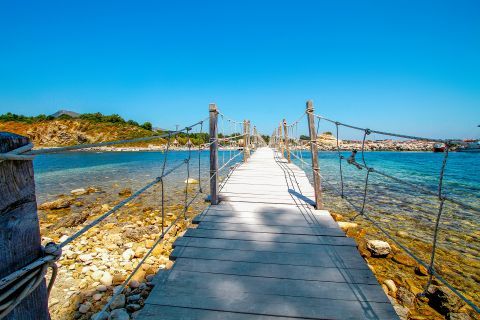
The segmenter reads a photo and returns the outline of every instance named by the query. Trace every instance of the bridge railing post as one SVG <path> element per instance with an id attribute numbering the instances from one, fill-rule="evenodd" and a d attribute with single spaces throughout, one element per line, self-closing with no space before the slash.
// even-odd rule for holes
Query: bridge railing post
<path id="1" fill-rule="evenodd" d="M 29 264 L 42 256 L 41 240 L 35 190 L 33 164 L 31 160 L 5 160 L 0 162 L 0 279 L 5 277 Z M 30 320 L 37 319 L 50 319 L 48 309 L 47 293 L 45 279 L 31 294 L 26 297 L 4 318 L 5 320 L 22 319 Z M 29 144 L 29 138 L 6 132 L 0 132 L 0 153 L 5 153 Z"/>
<path id="2" fill-rule="evenodd" d="M 210 201 L 212 205 L 218 204 L 218 185 L 219 187 L 218 167 L 218 112 L 216 104 L 209 104 L 209 124 L 210 146 Z"/>
<path id="3" fill-rule="evenodd" d="M 312 165 L 314 187 L 315 197 L 315 205 L 316 209 L 323 209 L 322 194 L 319 166 L 318 163 L 318 156 L 317 137 L 315 125 L 314 112 L 313 102 L 310 99 L 306 104 L 306 111 L 308 120 L 309 134 L 309 140 L 311 153 Z"/>
<path id="4" fill-rule="evenodd" d="M 248 125 L 248 121 L 244 119 L 243 123 L 244 147 L 243 162 L 247 162 L 249 155 L 249 142 Z"/>
<path id="5" fill-rule="evenodd" d="M 287 156 L 288 163 L 291 163 L 291 155 L 290 155 L 288 135 L 287 124 L 286 119 L 283 119 L 283 123 L 285 147 L 286 152 Z"/>

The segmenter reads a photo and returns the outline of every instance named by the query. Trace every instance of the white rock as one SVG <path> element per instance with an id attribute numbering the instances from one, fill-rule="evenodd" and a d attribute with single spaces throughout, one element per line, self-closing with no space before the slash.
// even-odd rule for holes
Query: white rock
<path id="1" fill-rule="evenodd" d="M 103 285 L 107 286 L 111 286 L 113 281 L 113 278 L 111 274 L 105 271 L 100 280 L 100 281 Z"/>
<path id="2" fill-rule="evenodd" d="M 128 249 L 124 251 L 122 255 L 122 258 L 127 261 L 131 260 L 134 257 L 135 253 L 132 249 Z"/>
<path id="3" fill-rule="evenodd" d="M 388 255 L 391 251 L 391 247 L 390 246 L 387 242 L 379 240 L 368 240 L 367 243 L 367 247 L 371 252 L 373 256 L 384 256 Z"/>
<path id="4" fill-rule="evenodd" d="M 79 255 L 78 257 L 81 261 L 86 262 L 88 262 L 92 260 L 93 258 L 91 254 L 81 254 L 83 255 Z"/>
<path id="5" fill-rule="evenodd" d="M 394 294 L 397 290 L 397 288 L 393 280 L 389 279 L 388 279 L 384 281 L 384 283 L 387 287 L 390 290 L 388 291 Z"/>
<path id="6" fill-rule="evenodd" d="M 77 189 L 71 190 L 71 194 L 77 196 L 86 194 L 87 192 L 84 188 L 81 188 Z"/>
<path id="7" fill-rule="evenodd" d="M 91 278 L 96 281 L 98 281 L 103 277 L 104 273 L 104 272 L 100 270 L 96 270 L 98 271 L 94 271 L 91 275 Z"/>
<path id="8" fill-rule="evenodd" d="M 356 223 L 350 222 L 338 221 L 337 223 L 342 230 L 346 231 L 351 228 L 353 228 L 351 229 L 358 227 L 358 224 Z"/>
<path id="9" fill-rule="evenodd" d="M 104 285 L 98 285 L 96 288 L 97 291 L 102 292 L 103 292 L 107 291 L 107 287 Z"/>

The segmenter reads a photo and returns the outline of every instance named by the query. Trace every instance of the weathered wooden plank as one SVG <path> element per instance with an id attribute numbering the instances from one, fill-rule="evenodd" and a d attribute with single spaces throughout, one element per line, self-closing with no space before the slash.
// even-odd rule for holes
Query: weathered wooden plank
<path id="1" fill-rule="evenodd" d="M 186 247 L 186 246 L 198 248 L 224 249 L 234 250 L 253 251 L 266 252 L 287 253 L 311 256 L 312 258 L 321 255 L 328 255 L 338 266 L 366 269 L 368 268 L 364 260 L 358 253 L 357 248 L 350 246 L 334 246 L 311 244 L 283 243 L 267 242 L 258 242 L 241 240 L 225 239 L 191 238 L 182 237 L 176 240 L 173 245 L 174 247 Z M 204 251 L 203 249 L 198 250 Z"/>
<path id="2" fill-rule="evenodd" d="M 141 313 L 142 319 L 147 320 L 158 320 L 160 316 L 162 320 L 249 320 L 253 319 L 260 320 L 293 320 L 299 318 L 273 316 L 261 315 L 255 315 L 247 313 L 230 312 L 211 310 L 200 309 L 159 305 L 147 303 Z"/>
<path id="3" fill-rule="evenodd" d="M 335 267 L 318 267 L 290 265 L 282 265 L 263 263 L 212 260 L 192 259 L 182 257 L 175 262 L 175 270 L 196 272 L 248 276 L 271 278 L 301 280 L 308 280 L 351 283 L 377 285 L 378 283 L 370 269 L 343 269 Z"/>
<path id="4" fill-rule="evenodd" d="M 244 292 L 269 295 L 292 296 L 300 297 L 319 298 L 338 300 L 381 302 L 388 303 L 388 299 L 379 285 L 359 284 L 355 283 L 339 282 L 278 278 L 243 276 L 227 274 L 216 274 L 184 271 L 173 269 L 168 278 L 166 283 L 166 287 L 182 287 L 194 289 L 206 289 L 214 292 L 218 290 L 229 292 Z M 287 277 L 286 272 L 283 277 Z"/>
<path id="5" fill-rule="evenodd" d="M 356 300 L 340 300 L 270 295 L 247 293 L 238 291 L 234 292 L 219 290 L 196 290 L 193 295 L 189 288 L 181 288 L 169 287 L 164 290 L 154 290 L 146 302 L 151 304 L 209 310 L 214 310 L 250 314 L 254 320 L 257 315 L 264 315 L 293 317 L 303 319 L 379 319 L 383 320 L 398 319 L 392 306 L 388 303 L 365 302 Z"/>
<path id="6" fill-rule="evenodd" d="M 365 262 L 357 259 L 345 259 L 338 255 L 334 252 L 330 252 L 324 248 L 324 250 L 320 250 L 314 255 L 310 255 L 303 253 L 270 252 L 266 251 L 262 252 L 256 251 L 204 248 L 200 250 L 196 247 L 176 247 L 170 255 L 170 259 L 175 260 L 180 258 L 205 259 L 214 260 L 233 261 L 250 262 L 286 265 L 310 266 L 361 269 L 367 269 Z"/>
<path id="7" fill-rule="evenodd" d="M 247 232 L 264 233 L 285 234 L 308 235 L 338 236 L 345 236 L 344 232 L 337 228 L 324 228 L 314 225 L 310 227 L 303 227 L 279 225 L 274 226 L 258 224 L 236 224 L 216 222 L 207 222 L 203 221 L 205 222 L 200 223 L 198 227 L 200 229 L 218 230 L 227 231 Z"/>
<path id="8" fill-rule="evenodd" d="M 281 234 L 264 233 L 244 232 L 230 231 L 195 229 L 189 229 L 184 236 L 187 237 L 196 237 L 220 239 L 235 239 L 240 240 L 261 241 L 272 242 L 301 243 L 322 244 L 326 244 L 342 246 L 342 245 L 351 246 L 357 246 L 353 239 L 342 236 L 319 236 L 303 235 Z"/>

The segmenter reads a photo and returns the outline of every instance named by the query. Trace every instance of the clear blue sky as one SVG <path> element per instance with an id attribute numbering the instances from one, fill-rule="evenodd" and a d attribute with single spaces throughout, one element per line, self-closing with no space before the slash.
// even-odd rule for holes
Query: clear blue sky
<path id="1" fill-rule="evenodd" d="M 332 118 L 370 128 L 437 137 L 480 137 L 480 109 L 480 1 L 357 1 L 123 1 L 18 1 L 0 0 L 0 113 L 11 112 L 26 114 L 51 113 L 61 108 L 82 112 L 116 113 L 139 122 L 150 121 L 156 126 L 170 128 L 207 116 L 208 102 L 216 102 L 224 113 L 233 118 L 249 118 L 268 134 L 281 118 L 295 119 L 304 111 L 306 99 L 313 99 L 318 112 Z"/>

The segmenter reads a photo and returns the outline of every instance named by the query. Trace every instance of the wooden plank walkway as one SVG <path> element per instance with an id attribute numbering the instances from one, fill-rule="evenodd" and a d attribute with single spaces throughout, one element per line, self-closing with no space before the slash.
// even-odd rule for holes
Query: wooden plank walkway
<path id="1" fill-rule="evenodd" d="M 261 148 L 254 153 L 247 163 L 239 167 L 231 176 L 220 193 L 221 203 L 208 208 L 194 220 L 198 227 L 187 231 L 184 236 L 176 240 L 171 258 L 175 262 L 172 270 L 162 271 L 156 277 L 156 285 L 137 319 L 178 319 L 233 320 L 256 319 L 266 320 L 293 319 L 398 319 L 393 307 L 372 273 L 360 255 L 353 240 L 346 237 L 327 211 L 312 208 L 313 190 L 304 172 L 296 166 L 276 157 L 270 148 Z"/>

